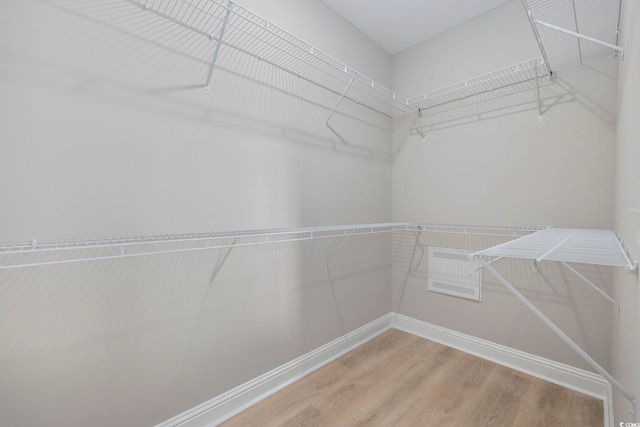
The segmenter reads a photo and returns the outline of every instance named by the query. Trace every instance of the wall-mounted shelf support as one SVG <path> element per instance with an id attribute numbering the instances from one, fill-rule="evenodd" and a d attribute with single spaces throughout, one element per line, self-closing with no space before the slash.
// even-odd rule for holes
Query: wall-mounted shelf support
<path id="1" fill-rule="evenodd" d="M 620 311 L 620 304 L 610 296 L 599 288 L 599 287 L 594 284 L 583 275 L 575 269 L 565 262 L 562 261 L 561 264 L 565 267 L 572 272 L 583 281 L 608 300 L 615 305 L 618 312 Z"/>
<path id="2" fill-rule="evenodd" d="M 523 295 L 508 281 L 501 275 L 480 255 L 475 255 L 478 262 L 488 271 L 508 290 L 559 337 L 568 345 L 590 365 L 608 381 L 633 405 L 632 413 L 635 420 L 635 404 L 636 400 L 634 395 L 625 388 L 607 371 L 600 365 L 579 346 L 542 312 Z"/>
<path id="3" fill-rule="evenodd" d="M 229 20 L 229 16 L 233 7 L 233 3 L 229 0 L 223 22 L 217 38 L 212 35 L 209 37 L 213 40 L 216 40 L 216 46 L 212 60 L 209 69 L 207 77 L 205 84 L 205 92 L 208 93 L 210 92 L 210 84 L 212 76 L 213 71 L 215 67 L 222 43 L 224 35 L 225 30 L 227 26 Z"/>
<path id="4" fill-rule="evenodd" d="M 542 121 L 543 117 L 542 112 L 542 102 L 540 93 L 540 89 L 539 76 L 538 68 L 536 66 L 535 71 L 535 75 L 536 87 L 538 106 L 538 121 Z"/>
<path id="5" fill-rule="evenodd" d="M 237 238 L 234 238 L 230 246 L 223 249 L 224 253 L 223 257 L 218 257 L 215 268 L 210 278 L 209 283 L 208 290 L 212 291 L 214 288 L 214 283 L 219 273 L 237 242 Z"/>
<path id="6" fill-rule="evenodd" d="M 425 135 L 421 128 L 421 124 L 420 120 L 421 114 L 421 109 L 419 109 L 412 124 L 411 129 L 415 129 L 418 134 L 424 139 Z"/>
<path id="7" fill-rule="evenodd" d="M 354 234 L 356 230 L 351 230 L 342 241 L 336 248 L 327 258 L 325 263 L 325 267 L 329 280 L 338 318 L 341 330 L 344 331 L 344 325 L 340 311 L 337 296 L 335 290 L 335 286 L 333 277 L 331 273 L 330 266 L 330 262 L 333 258 Z"/>
<path id="8" fill-rule="evenodd" d="M 624 59 L 624 49 L 621 47 L 595 38 L 551 24 L 546 22 L 535 19 L 532 19 L 534 23 L 581 39 L 603 46 L 611 49 L 617 53 Z"/>
<path id="9" fill-rule="evenodd" d="M 483 268 L 490 272 L 493 276 L 557 335 L 575 351 L 623 395 L 630 401 L 633 407 L 632 411 L 635 420 L 635 408 L 636 400 L 633 394 L 622 386 L 619 382 L 572 340 L 556 325 L 538 309 L 510 283 L 492 267 L 486 259 L 490 259 L 494 257 L 504 257 L 534 260 L 534 262 L 549 261 L 556 261 L 561 263 L 588 284 L 619 307 L 618 303 L 599 289 L 583 276 L 566 263 L 570 262 L 628 268 L 629 272 L 636 262 L 632 262 L 624 249 L 623 243 L 613 231 L 609 230 L 548 228 L 534 233 L 472 254 Z"/>
<path id="10" fill-rule="evenodd" d="M 415 238 L 415 242 L 413 246 L 412 252 L 407 269 L 403 283 L 402 289 L 398 301 L 398 305 L 396 311 L 400 312 L 400 305 L 404 299 L 404 294 L 410 278 L 412 270 L 418 247 L 420 246 L 420 237 L 422 230 L 419 228 L 412 228 L 411 230 L 413 233 Z M 423 253 L 424 255 L 424 251 L 421 247 Z"/>
<path id="11" fill-rule="evenodd" d="M 329 124 L 329 122 L 336 110 L 338 106 L 344 98 L 347 92 L 351 86 L 354 80 L 355 76 L 352 76 L 330 113 L 325 122 L 325 127 L 331 131 L 335 135 L 346 145 L 348 145 L 345 139 L 334 129 Z"/>
<path id="12" fill-rule="evenodd" d="M 426 252 L 424 246 L 420 241 L 422 232 L 423 231 L 419 230 L 418 231 L 414 231 L 414 235 L 416 239 L 417 248 L 418 247 L 419 247 L 422 253 L 418 262 L 416 265 L 416 270 L 418 269 L 427 255 L 427 250 Z"/>
<path id="13" fill-rule="evenodd" d="M 533 32 L 537 43 L 541 53 L 544 64 L 545 63 L 549 73 L 550 78 L 553 78 L 554 72 L 551 67 L 551 65 L 545 48 L 536 25 L 534 24 L 532 15 L 526 0 L 521 0 L 523 6 L 526 12 Z"/>

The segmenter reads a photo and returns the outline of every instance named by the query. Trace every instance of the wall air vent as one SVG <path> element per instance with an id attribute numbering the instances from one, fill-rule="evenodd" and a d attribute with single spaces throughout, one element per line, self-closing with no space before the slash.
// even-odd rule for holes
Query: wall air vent
<path id="1" fill-rule="evenodd" d="M 435 247 L 432 246 L 428 248 L 428 290 L 430 291 L 477 301 L 481 301 L 481 270 L 474 272 L 480 265 L 475 261 L 469 259 L 469 254 L 474 252 L 470 250 Z"/>

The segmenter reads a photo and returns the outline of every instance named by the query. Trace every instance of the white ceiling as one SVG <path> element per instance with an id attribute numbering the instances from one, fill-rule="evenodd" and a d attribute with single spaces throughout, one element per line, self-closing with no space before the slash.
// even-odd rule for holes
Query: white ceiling
<path id="1" fill-rule="evenodd" d="M 394 54 L 486 12 L 511 0 L 321 0 L 326 4 L 367 35 L 387 51 Z"/>

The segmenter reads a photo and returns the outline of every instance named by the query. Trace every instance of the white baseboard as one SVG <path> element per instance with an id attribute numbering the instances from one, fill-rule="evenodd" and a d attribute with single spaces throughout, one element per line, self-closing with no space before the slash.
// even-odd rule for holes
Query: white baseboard
<path id="1" fill-rule="evenodd" d="M 611 385 L 600 375 L 484 340 L 399 314 L 390 313 L 366 325 L 254 379 L 157 425 L 156 427 L 212 427 L 230 418 L 243 410 L 334 360 L 391 328 L 395 328 L 445 345 L 579 392 L 603 400 L 604 420 L 604 427 L 613 427 L 612 392 Z"/>
<path id="2" fill-rule="evenodd" d="M 392 327 L 442 344 L 533 376 L 584 394 L 594 397 L 603 401 L 605 427 L 613 426 L 612 393 L 611 385 L 600 375 L 501 345 L 484 340 L 399 314 L 393 313 Z"/>
<path id="3" fill-rule="evenodd" d="M 237 387 L 155 426 L 158 427 L 208 427 L 217 425 L 290 384 L 327 364 L 391 328 L 393 315 L 390 313 L 339 338 Z"/>

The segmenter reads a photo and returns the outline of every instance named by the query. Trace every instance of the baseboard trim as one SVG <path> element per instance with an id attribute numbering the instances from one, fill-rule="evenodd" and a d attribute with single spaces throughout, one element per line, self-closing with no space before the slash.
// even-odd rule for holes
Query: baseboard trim
<path id="1" fill-rule="evenodd" d="M 157 425 L 154 427 L 211 427 L 219 424 L 299 379 L 318 369 L 391 328 L 398 329 L 445 345 L 559 385 L 578 392 L 603 400 L 604 420 L 604 427 L 613 427 L 612 392 L 611 385 L 600 375 L 481 339 L 396 313 L 389 313 L 358 329 L 353 331 L 214 398 Z"/>
<path id="2" fill-rule="evenodd" d="M 605 427 L 613 426 L 612 395 L 611 385 L 600 375 L 581 369 L 471 336 L 396 313 L 392 313 L 392 327 L 422 337 L 519 371 L 584 394 L 603 400 L 604 420 Z"/>
<path id="3" fill-rule="evenodd" d="M 215 426 L 290 384 L 327 364 L 384 332 L 392 327 L 393 313 L 389 313 L 369 323 L 310 352 L 272 370 L 214 398 L 157 425 L 155 427 L 190 427 Z"/>

